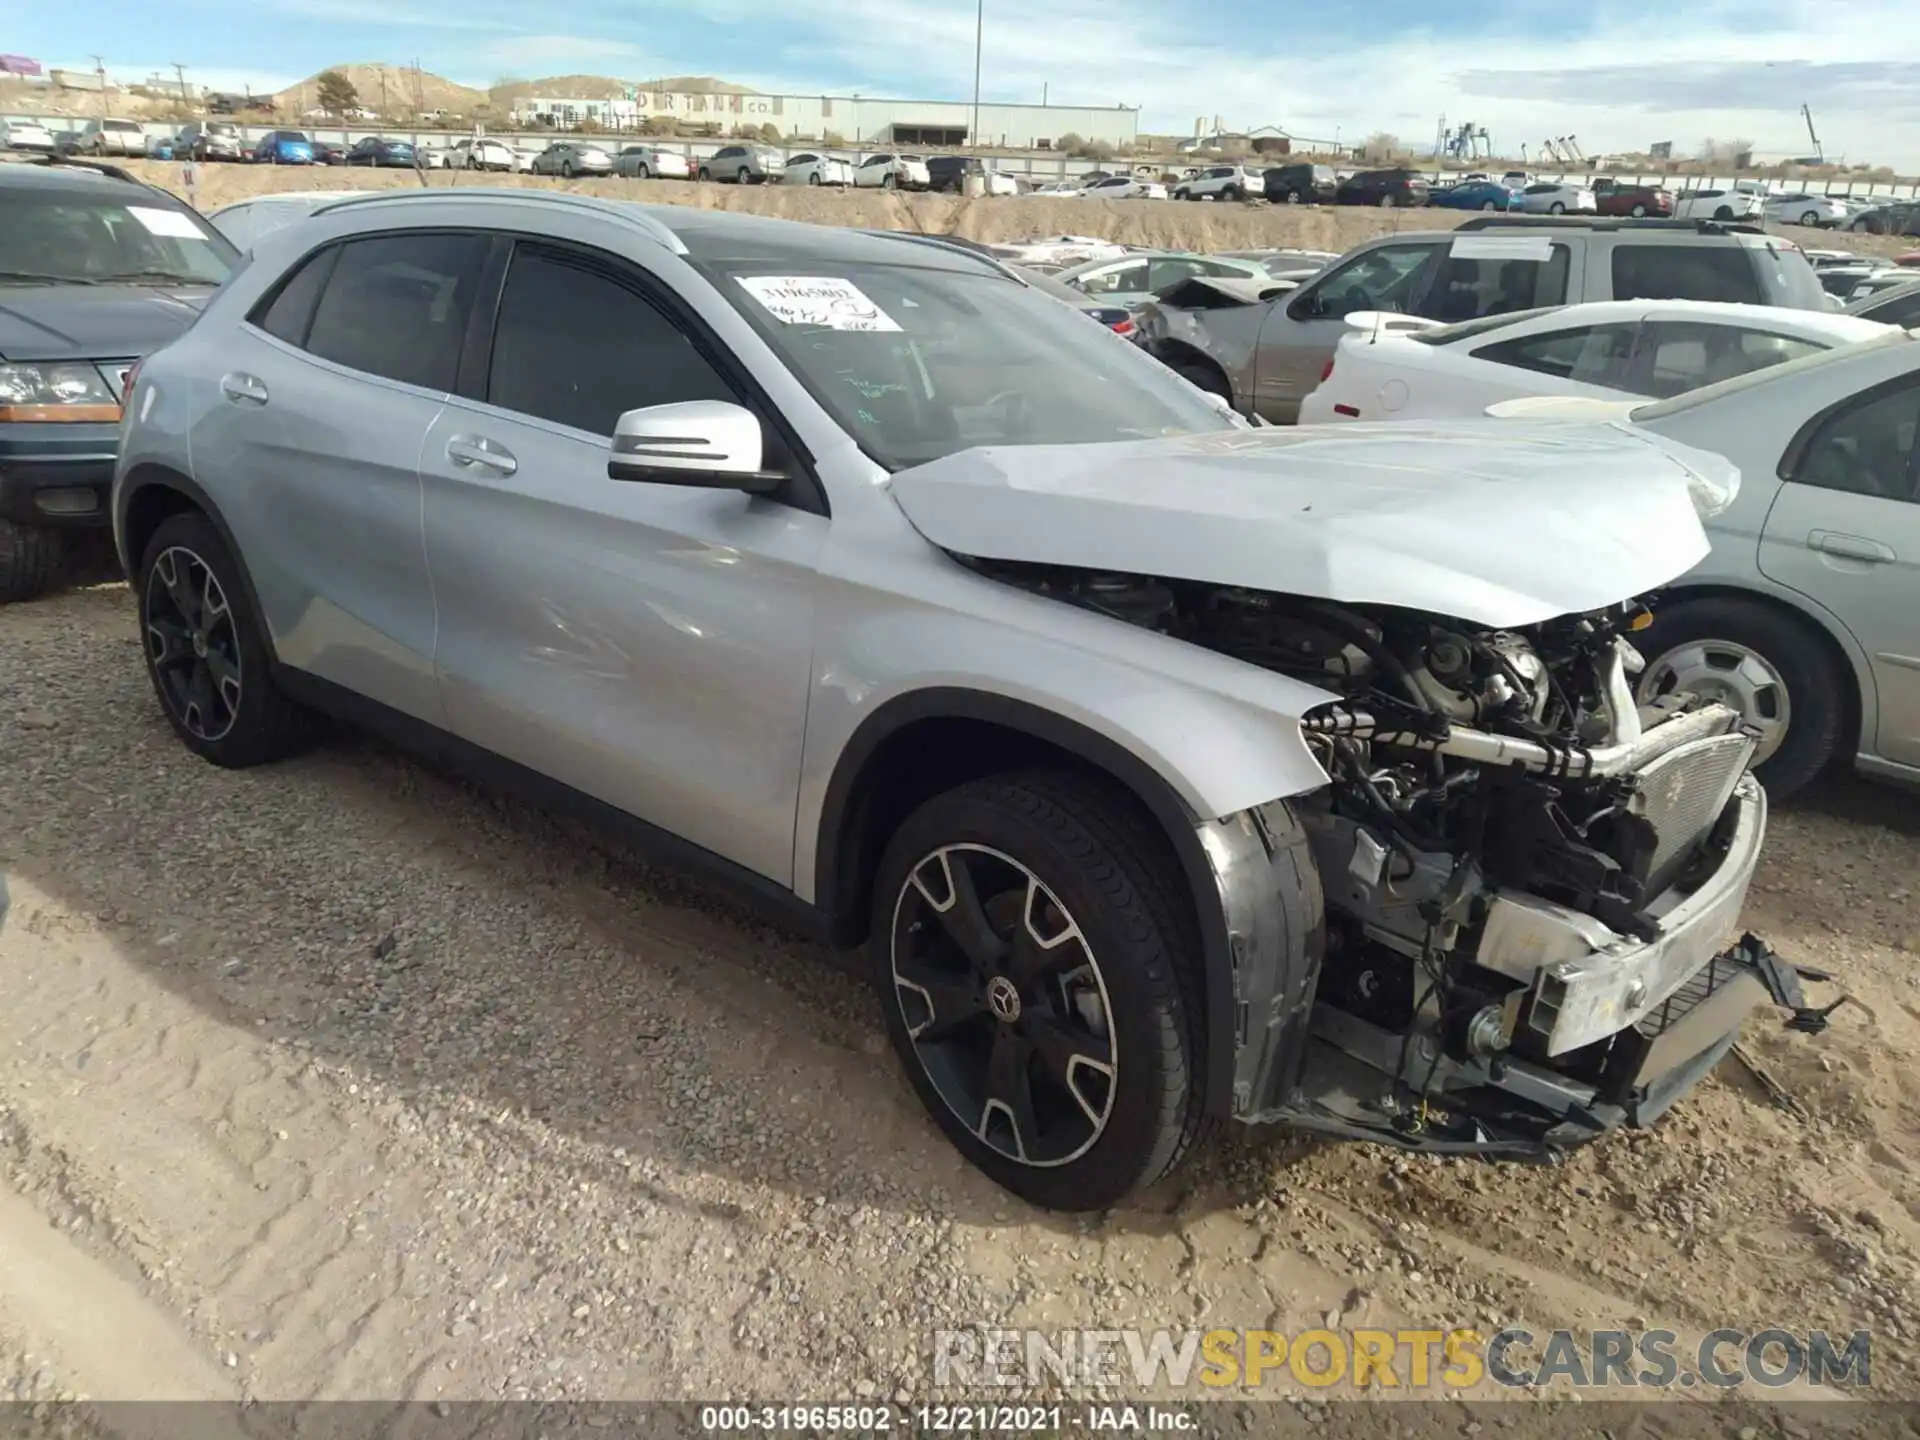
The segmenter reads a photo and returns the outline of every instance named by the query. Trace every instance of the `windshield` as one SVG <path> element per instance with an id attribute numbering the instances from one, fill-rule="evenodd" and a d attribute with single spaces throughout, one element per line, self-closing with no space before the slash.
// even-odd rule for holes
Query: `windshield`
<path id="1" fill-rule="evenodd" d="M 1100 443 L 1234 429 L 1237 423 L 1159 362 L 1070 309 L 1001 274 L 812 257 L 800 267 L 763 261 L 703 262 L 702 269 L 840 425 L 879 463 L 898 470 L 978 446 Z"/>
<path id="2" fill-rule="evenodd" d="M 0 283 L 92 284 L 119 281 L 221 285 L 235 268 L 237 256 L 231 245 L 192 211 L 165 204 L 151 192 L 129 187 L 133 194 L 17 191 L 8 197 L 7 223 L 0 227 Z"/>
<path id="3" fill-rule="evenodd" d="M 1784 383 L 1791 386 L 1810 373 L 1831 365 L 1846 363 L 1865 352 L 1896 344 L 1911 343 L 1916 337 L 1911 331 L 1895 329 L 1881 336 L 1816 352 L 1798 359 L 1749 371 L 1729 379 L 1685 392 L 1672 398 L 1640 406 L 1632 410 L 1629 417 L 1636 424 L 1682 413 L 1695 407 L 1757 386 Z"/>

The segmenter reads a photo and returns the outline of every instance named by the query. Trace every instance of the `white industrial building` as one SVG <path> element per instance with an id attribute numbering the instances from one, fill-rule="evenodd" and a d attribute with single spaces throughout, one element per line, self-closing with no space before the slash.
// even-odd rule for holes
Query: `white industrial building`
<path id="1" fill-rule="evenodd" d="M 635 88 L 625 99 L 594 100 L 558 97 L 530 97 L 515 104 L 511 117 L 518 124 L 546 123 L 568 129 L 588 120 L 609 131 L 636 131 L 653 118 L 671 118 L 696 124 L 717 124 L 725 134 L 737 127 L 771 125 L 784 137 L 818 142 L 831 133 L 853 146 L 990 146 L 1012 148 L 1049 148 L 1068 134 L 1116 146 L 1133 144 L 1138 133 L 1138 108 L 1031 105 L 980 104 L 978 134 L 973 133 L 974 110 L 971 102 L 883 99 L 846 96 L 679 93 Z"/>

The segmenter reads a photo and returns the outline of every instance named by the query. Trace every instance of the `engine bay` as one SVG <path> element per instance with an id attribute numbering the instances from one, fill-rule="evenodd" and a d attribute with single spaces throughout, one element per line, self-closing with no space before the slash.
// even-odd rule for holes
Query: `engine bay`
<path id="1" fill-rule="evenodd" d="M 1586 1101 L 1628 1097 L 1666 1018 L 1646 1019 L 1662 1001 L 1669 1016 L 1688 976 L 1664 971 L 1610 979 L 1586 961 L 1655 950 L 1665 923 L 1729 858 L 1756 738 L 1730 709 L 1683 694 L 1639 706 L 1629 679 L 1643 664 L 1629 637 L 1652 618 L 1641 600 L 1506 631 L 1392 607 L 1348 604 L 1192 582 L 973 560 L 991 577 L 1293 677 L 1337 696 L 1302 717 L 1304 736 L 1331 783 L 1290 803 L 1306 829 L 1325 895 L 1324 945 L 1315 995 L 1316 1032 L 1372 1069 L 1358 1122 L 1449 1126 L 1479 1135 L 1489 1119 L 1512 1122 L 1516 1100 L 1500 1086 L 1519 1067 L 1541 1081 L 1521 1105 L 1543 1124 Z"/>

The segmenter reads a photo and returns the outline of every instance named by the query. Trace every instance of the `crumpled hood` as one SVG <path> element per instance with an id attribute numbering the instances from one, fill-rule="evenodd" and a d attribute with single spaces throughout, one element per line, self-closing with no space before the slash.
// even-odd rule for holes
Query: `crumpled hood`
<path id="1" fill-rule="evenodd" d="M 890 489 L 911 523 L 934 545 L 977 558 L 1153 575 L 1354 603 L 1390 604 L 1502 628 L 1595 609 L 1653 589 L 1686 571 L 1709 552 L 1688 486 L 1694 475 L 1737 484 L 1737 469 L 1721 457 L 1620 426 L 1474 419 L 1254 430 L 1112 444 L 977 448 L 895 474 Z"/>
<path id="2" fill-rule="evenodd" d="M 115 284 L 99 285 L 0 286 L 0 360 L 45 361 L 140 357 L 170 342 L 186 330 L 215 291 L 212 286 L 175 289 Z"/>

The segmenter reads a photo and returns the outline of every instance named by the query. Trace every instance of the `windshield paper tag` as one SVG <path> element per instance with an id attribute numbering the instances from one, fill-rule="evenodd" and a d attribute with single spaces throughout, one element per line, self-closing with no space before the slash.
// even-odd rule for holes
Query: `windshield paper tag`
<path id="1" fill-rule="evenodd" d="M 146 230 L 157 236 L 205 241 L 206 237 L 190 217 L 172 210 L 151 207 L 127 206 L 128 211 Z"/>
<path id="2" fill-rule="evenodd" d="M 1549 237 L 1542 235 L 1501 235 L 1476 233 L 1455 236 L 1450 245 L 1449 253 L 1452 258 L 1461 259 L 1509 260 L 1545 262 L 1552 258 L 1552 245 Z"/>
<path id="3" fill-rule="evenodd" d="M 902 327 L 851 282 L 844 279 L 825 277 L 752 276 L 735 278 L 755 300 L 784 324 L 814 325 L 841 331 L 900 331 Z"/>

